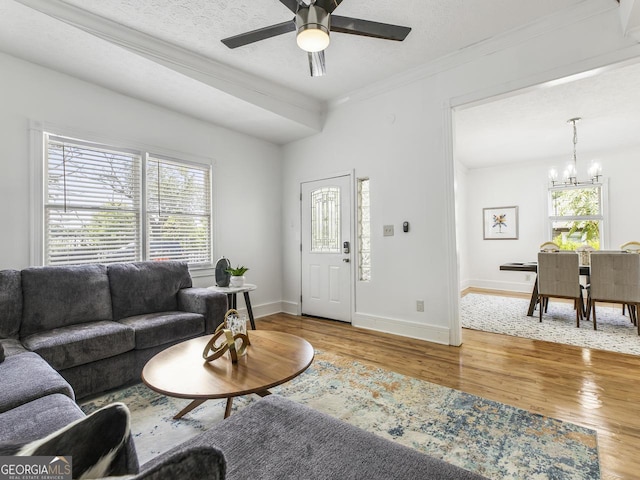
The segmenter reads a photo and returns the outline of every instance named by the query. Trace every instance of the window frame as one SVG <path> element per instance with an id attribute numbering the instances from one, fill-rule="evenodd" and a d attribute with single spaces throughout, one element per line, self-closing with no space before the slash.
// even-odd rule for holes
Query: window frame
<path id="1" fill-rule="evenodd" d="M 149 157 L 162 159 L 187 166 L 191 165 L 208 170 L 210 195 L 209 202 L 209 249 L 210 263 L 189 264 L 189 270 L 195 272 L 194 277 L 206 276 L 210 274 L 215 264 L 216 205 L 215 170 L 216 162 L 213 158 L 169 150 L 126 139 L 118 139 L 94 133 L 32 120 L 29 123 L 30 162 L 30 243 L 29 256 L 31 265 L 45 265 L 45 197 L 47 177 L 47 135 L 66 138 L 81 144 L 92 144 L 110 149 L 139 152 L 141 159 L 139 218 L 141 258 L 146 261 L 148 236 L 146 231 L 147 211 L 146 169 Z"/>
<path id="2" fill-rule="evenodd" d="M 546 237 L 547 241 L 553 241 L 553 226 L 554 222 L 589 221 L 595 221 L 599 222 L 600 244 L 600 250 L 604 250 L 608 248 L 608 224 L 607 220 L 608 216 L 608 183 L 605 178 L 602 182 L 596 183 L 587 183 L 576 185 L 563 185 L 549 186 L 547 190 L 547 198 Z M 596 187 L 600 189 L 600 215 L 583 215 L 561 216 L 553 215 L 553 200 L 552 195 L 554 191 L 585 189 Z"/>
<path id="3" fill-rule="evenodd" d="M 359 282 L 370 282 L 372 273 L 371 256 L 371 205 L 370 192 L 371 182 L 369 177 L 360 177 L 356 179 L 356 226 L 357 252 L 357 278 Z M 368 204 L 363 206 L 362 189 L 365 182 L 367 186 L 367 196 Z M 362 217 L 366 206 L 369 221 L 365 230 L 364 223 Z M 364 249 L 363 242 L 364 237 L 368 240 L 369 250 Z M 365 254 L 368 254 L 368 262 L 365 262 Z"/>

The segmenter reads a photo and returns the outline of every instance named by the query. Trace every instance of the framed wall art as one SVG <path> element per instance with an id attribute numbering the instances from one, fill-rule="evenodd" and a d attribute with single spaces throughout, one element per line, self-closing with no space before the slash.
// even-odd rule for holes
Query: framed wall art
<path id="1" fill-rule="evenodd" d="M 508 206 L 506 207 L 501 207 L 483 208 L 483 216 L 484 240 L 513 240 L 518 239 L 518 206 Z"/>

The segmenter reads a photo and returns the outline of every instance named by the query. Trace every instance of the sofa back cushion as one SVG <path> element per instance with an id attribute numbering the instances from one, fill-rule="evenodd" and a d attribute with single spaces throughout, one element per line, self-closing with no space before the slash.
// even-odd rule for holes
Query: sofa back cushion
<path id="1" fill-rule="evenodd" d="M 192 286 L 192 282 L 186 262 L 164 261 L 162 262 L 141 262 L 114 264 L 108 265 L 108 272 L 111 288 L 113 315 L 114 320 L 142 314 L 177 310 L 177 292 L 183 288 L 188 288 Z"/>
<path id="2" fill-rule="evenodd" d="M 23 269 L 22 274 L 23 300 L 23 319 L 20 331 L 21 337 L 69 325 L 112 319 L 111 298 L 106 265 L 79 265 L 72 266 L 38 267 Z"/>
<path id="3" fill-rule="evenodd" d="M 4 270 L 0 272 L 0 338 L 16 338 L 19 332 L 22 316 L 22 306 L 23 302 L 22 297 L 21 272 L 14 270 Z"/>

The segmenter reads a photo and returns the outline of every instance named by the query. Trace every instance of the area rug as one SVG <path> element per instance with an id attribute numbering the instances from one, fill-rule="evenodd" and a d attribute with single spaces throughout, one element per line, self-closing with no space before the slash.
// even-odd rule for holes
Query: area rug
<path id="1" fill-rule="evenodd" d="M 539 322 L 539 314 L 537 308 L 533 317 L 526 316 L 529 300 L 510 297 L 470 293 L 462 297 L 460 304 L 461 324 L 465 328 L 571 345 L 637 355 L 640 355 L 640 337 L 636 328 L 630 321 L 628 316 L 623 316 L 620 305 L 605 306 L 597 305 L 597 330 L 593 330 L 593 322 L 580 321 L 580 328 L 576 328 L 575 312 L 571 303 L 550 300 L 548 312 L 544 313 L 542 323 Z"/>
<path id="2" fill-rule="evenodd" d="M 500 479 L 600 479 L 596 434 L 595 431 L 444 387 L 391 372 L 366 363 L 355 362 L 347 357 L 316 351 L 316 358 L 308 370 L 287 384 L 274 388 L 272 392 L 304 404 L 379 435 L 491 478 Z M 132 430 L 141 463 L 200 433 L 223 419 L 225 401 L 207 401 L 180 420 L 171 419 L 189 401 L 165 397 L 153 392 L 142 385 L 134 385 L 82 403 L 81 407 L 87 413 L 115 401 L 121 401 L 128 405 L 132 416 Z M 234 400 L 234 413 L 260 398 L 254 395 Z"/>

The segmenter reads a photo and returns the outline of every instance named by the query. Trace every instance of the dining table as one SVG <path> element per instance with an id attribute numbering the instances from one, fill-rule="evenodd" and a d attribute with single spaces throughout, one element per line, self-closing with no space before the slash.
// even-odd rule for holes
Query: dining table
<path id="1" fill-rule="evenodd" d="M 536 274 L 533 288 L 527 314 L 529 316 L 533 316 L 538 300 L 538 290 L 537 267 L 537 262 L 512 262 L 503 264 L 499 267 L 501 271 L 511 271 L 528 272 Z M 590 269 L 589 265 L 580 265 L 580 275 L 588 278 L 590 274 Z"/>

